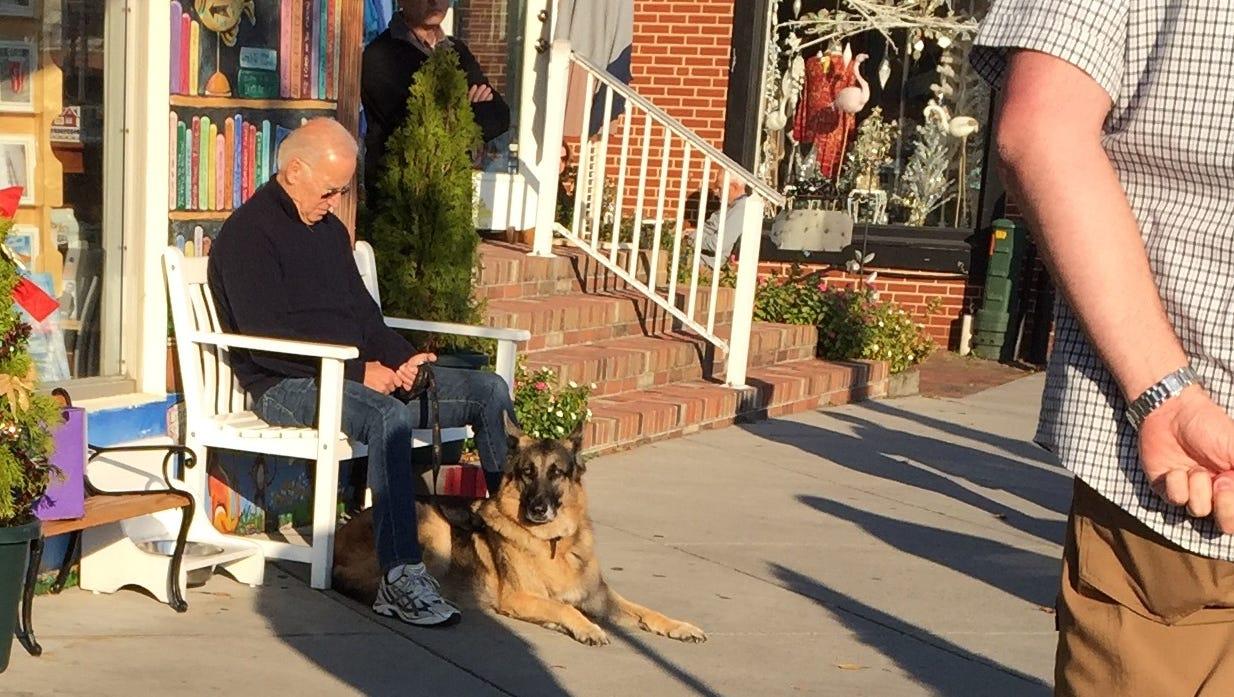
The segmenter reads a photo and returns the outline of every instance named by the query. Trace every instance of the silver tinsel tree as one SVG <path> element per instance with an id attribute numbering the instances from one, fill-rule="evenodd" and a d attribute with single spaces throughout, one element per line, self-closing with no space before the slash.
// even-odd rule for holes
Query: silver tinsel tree
<path id="1" fill-rule="evenodd" d="M 923 226 L 930 215 L 952 198 L 954 181 L 948 176 L 955 145 L 948 132 L 949 120 L 946 111 L 933 102 L 925 111 L 925 122 L 916 128 L 917 136 L 912 154 L 900 178 L 900 190 L 893 199 L 895 203 L 904 207 L 907 213 L 906 225 Z"/>

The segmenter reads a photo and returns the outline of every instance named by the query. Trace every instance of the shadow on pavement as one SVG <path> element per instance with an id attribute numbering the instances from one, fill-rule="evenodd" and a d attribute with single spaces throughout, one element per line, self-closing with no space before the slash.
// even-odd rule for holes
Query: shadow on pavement
<path id="1" fill-rule="evenodd" d="M 330 590 L 321 596 L 336 606 L 325 612 L 326 616 L 349 617 L 348 625 L 356 627 L 355 616 L 363 619 L 365 631 L 331 634 L 329 628 L 314 626 L 312 632 L 305 632 L 306 619 L 271 595 L 278 593 L 278 585 L 307 582 L 308 565 L 281 563 L 267 570 L 267 577 L 281 578 L 271 588 L 263 588 L 255 604 L 279 639 L 326 673 L 355 690 L 359 694 L 377 696 L 438 695 L 456 697 L 515 695 L 522 697 L 569 697 L 548 666 L 538 658 L 535 648 L 490 615 L 474 609 L 466 610 L 462 624 L 446 628 L 421 628 L 382 618 L 359 604 Z"/>
<path id="2" fill-rule="evenodd" d="M 1071 488 L 1070 477 L 1065 471 L 1023 462 L 948 441 L 889 428 L 850 411 L 827 411 L 824 416 L 850 426 L 853 433 L 792 421 L 779 420 L 745 425 L 744 430 L 768 440 L 792 446 L 852 471 L 937 493 L 987 513 L 1008 526 L 1048 542 L 1062 545 L 1066 522 L 1060 518 L 1069 510 Z M 955 481 L 960 480 L 984 488 L 1004 491 L 1060 515 L 1059 519 L 1038 518 Z M 913 420 L 915 415 L 902 411 L 902 418 Z M 867 403 L 857 409 L 867 409 Z"/>
<path id="3" fill-rule="evenodd" d="M 1046 697 L 1052 689 L 1038 679 L 963 648 L 939 636 L 856 600 L 796 571 L 773 563 L 770 568 L 775 577 L 790 590 L 811 599 L 829 611 L 863 643 L 895 662 L 899 668 L 937 695 L 949 697 L 953 695 L 998 695 L 1004 697 Z"/>
<path id="4" fill-rule="evenodd" d="M 1039 606 L 1052 606 L 1057 590 L 1061 562 L 1058 558 L 1021 549 L 980 537 L 900 520 L 855 508 L 839 502 L 816 496 L 799 496 L 798 500 L 813 509 L 859 526 L 868 534 L 903 552 L 954 570 L 982 583 Z"/>

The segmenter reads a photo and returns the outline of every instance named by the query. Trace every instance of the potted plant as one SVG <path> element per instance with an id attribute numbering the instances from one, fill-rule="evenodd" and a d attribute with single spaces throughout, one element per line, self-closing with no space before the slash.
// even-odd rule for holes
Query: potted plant
<path id="1" fill-rule="evenodd" d="M 40 524 L 33 510 L 43 496 L 56 470 L 48 458 L 52 449 L 52 431 L 59 420 L 59 408 L 51 398 L 33 392 L 36 379 L 33 362 L 28 350 L 30 328 L 22 319 L 14 305 L 13 292 L 20 279 L 16 266 L 7 255 L 0 255 L 0 628 L 0 673 L 8 666 L 17 611 L 30 543 L 40 535 Z M 0 213 L 0 244 L 5 240 L 12 226 L 12 220 Z"/>
<path id="2" fill-rule="evenodd" d="M 481 131 L 474 120 L 468 98 L 466 77 L 453 50 L 444 48 L 435 52 L 416 73 L 408 97 L 408 119 L 390 137 L 377 188 L 380 197 L 367 203 L 373 221 L 366 227 L 375 251 L 384 309 L 387 315 L 424 320 L 476 324 L 483 320 L 483 303 L 472 295 L 479 267 L 478 236 L 473 223 L 473 155 L 482 146 Z M 459 337 L 418 334 L 410 338 L 421 349 L 441 354 L 438 363 L 452 367 L 481 367 L 488 362 L 477 340 Z"/>

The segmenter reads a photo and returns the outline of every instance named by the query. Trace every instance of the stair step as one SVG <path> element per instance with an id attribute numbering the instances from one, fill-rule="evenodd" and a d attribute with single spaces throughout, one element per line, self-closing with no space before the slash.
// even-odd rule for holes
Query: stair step
<path id="1" fill-rule="evenodd" d="M 634 336 L 596 341 L 592 343 L 538 351 L 526 355 L 528 369 L 549 368 L 555 371 L 560 385 L 572 381 L 582 384 L 597 383 L 592 396 L 611 395 L 678 382 L 713 378 L 722 373 L 723 365 L 714 361 L 711 345 L 696 335 L 686 332 L 668 332 L 657 336 Z M 817 340 L 815 327 L 756 322 L 751 333 L 749 359 L 751 368 L 814 357 Z"/>
<path id="2" fill-rule="evenodd" d="M 712 428 L 727 426 L 739 420 L 776 417 L 885 395 L 888 377 L 887 364 L 875 361 L 831 362 L 808 358 L 750 370 L 748 377 L 749 390 L 735 390 L 713 381 L 696 380 L 646 388 L 615 395 L 594 398 L 589 402 L 594 416 L 584 431 L 584 451 L 599 454 Z"/>
<path id="3" fill-rule="evenodd" d="M 575 293 L 538 298 L 490 300 L 487 304 L 485 325 L 494 327 L 527 329 L 533 336 L 522 349 L 528 352 L 591 343 L 604 340 L 629 336 L 650 336 L 681 330 L 681 322 L 640 292 L 632 290 L 618 290 L 598 293 Z M 722 327 L 732 323 L 732 293 L 726 292 L 718 295 L 716 325 Z M 705 317 L 706 299 L 699 303 L 697 314 Z"/>
<path id="4" fill-rule="evenodd" d="M 554 258 L 529 257 L 530 248 L 524 245 L 502 242 L 484 241 L 480 246 L 482 268 L 475 290 L 475 296 L 489 300 L 535 298 L 580 292 L 626 291 L 631 286 L 577 247 L 567 246 L 554 247 Z M 638 278 L 645 281 L 650 260 L 649 255 L 645 252 L 640 255 Z M 658 265 L 661 269 L 658 278 L 663 282 L 668 281 L 664 272 L 670 255 L 661 253 Z M 627 268 L 628 252 L 623 251 L 617 256 L 622 268 Z"/>

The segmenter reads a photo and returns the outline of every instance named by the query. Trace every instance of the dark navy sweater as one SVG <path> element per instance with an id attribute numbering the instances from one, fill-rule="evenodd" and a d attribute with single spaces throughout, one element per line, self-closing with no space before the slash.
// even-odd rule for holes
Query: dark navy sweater
<path id="1" fill-rule="evenodd" d="M 331 213 L 312 227 L 302 222 L 291 199 L 279 183 L 272 179 L 228 217 L 210 251 L 207 278 L 225 331 L 250 335 L 355 346 L 361 355 L 345 364 L 345 378 L 362 383 L 366 361 L 376 361 L 394 369 L 416 353 L 411 344 L 385 325 L 379 307 L 366 290 L 353 259 L 348 232 L 340 220 Z M 318 377 L 321 359 L 236 350 L 232 352 L 232 368 L 239 382 L 256 399 L 279 380 L 292 377 Z"/>

